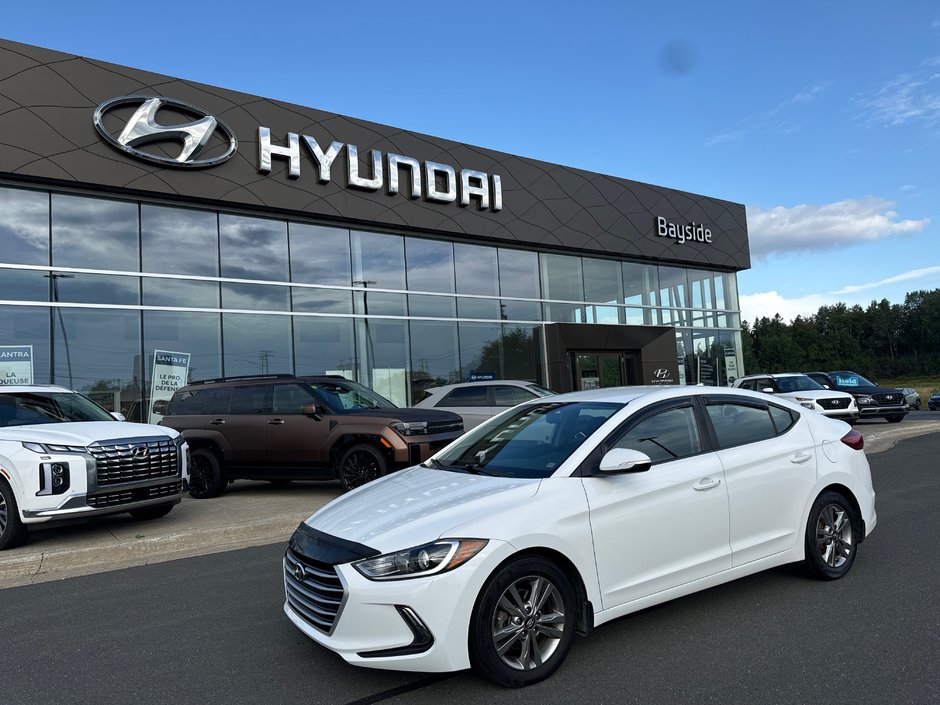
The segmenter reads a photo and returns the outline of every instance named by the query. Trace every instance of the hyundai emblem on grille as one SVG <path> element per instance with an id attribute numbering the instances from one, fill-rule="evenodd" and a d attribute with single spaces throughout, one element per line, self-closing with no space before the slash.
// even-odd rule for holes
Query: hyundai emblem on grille
<path id="1" fill-rule="evenodd" d="M 132 450 L 134 458 L 139 459 L 145 459 L 149 457 L 149 448 L 146 446 L 138 446 Z"/>
<path id="2" fill-rule="evenodd" d="M 296 563 L 293 568 L 293 575 L 298 582 L 303 582 L 306 577 L 306 573 L 303 565 L 299 563 Z"/>

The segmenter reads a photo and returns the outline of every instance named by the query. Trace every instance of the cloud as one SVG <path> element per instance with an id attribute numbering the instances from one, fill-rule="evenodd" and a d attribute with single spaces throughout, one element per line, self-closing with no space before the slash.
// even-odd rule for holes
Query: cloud
<path id="1" fill-rule="evenodd" d="M 919 232 L 929 223 L 929 219 L 914 220 L 910 219 L 899 220 L 892 201 L 873 197 L 849 199 L 829 204 L 803 204 L 791 207 L 778 206 L 767 209 L 754 205 L 746 207 L 751 255 L 759 260 L 775 253 L 810 252 L 826 251 L 862 242 L 876 241 L 889 237 Z"/>
<path id="2" fill-rule="evenodd" d="M 940 74 L 937 70 L 940 65 L 940 57 L 932 57 L 922 62 L 918 70 L 896 76 L 871 93 L 857 97 L 856 102 L 862 110 L 862 116 L 866 122 L 894 126 L 899 126 L 911 123 L 920 123 L 934 128 L 940 121 Z"/>
<path id="3" fill-rule="evenodd" d="M 830 293 L 836 295 L 849 294 L 876 288 L 880 288 L 887 285 L 895 284 L 922 278 L 930 275 L 940 274 L 940 266 L 932 266 L 913 270 L 897 275 L 876 281 L 862 284 L 846 286 L 839 290 Z"/>
<path id="4" fill-rule="evenodd" d="M 803 88 L 795 95 L 783 101 L 767 112 L 746 117 L 740 121 L 733 127 L 706 140 L 705 147 L 710 147 L 727 142 L 740 141 L 750 134 L 759 133 L 781 133 L 787 135 L 797 132 L 799 128 L 793 125 L 792 118 L 787 117 L 793 106 L 802 106 L 814 102 L 828 90 L 829 84 L 825 82 L 820 82 Z"/>

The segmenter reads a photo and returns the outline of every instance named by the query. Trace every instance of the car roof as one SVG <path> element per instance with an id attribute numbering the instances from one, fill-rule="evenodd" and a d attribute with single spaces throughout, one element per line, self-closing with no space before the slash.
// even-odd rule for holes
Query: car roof
<path id="1" fill-rule="evenodd" d="M 440 385 L 428 388 L 424 391 L 436 393 L 443 391 L 449 391 L 454 388 L 471 387 L 487 385 L 501 384 L 515 386 L 531 386 L 529 385 L 542 386 L 536 382 L 520 380 L 492 379 L 494 380 L 480 380 Z"/>
<path id="2" fill-rule="evenodd" d="M 745 380 L 755 378 L 768 378 L 777 379 L 791 377 L 803 377 L 808 375 L 805 373 L 794 373 L 777 373 L 755 374 L 748 375 L 738 379 Z"/>
<path id="3" fill-rule="evenodd" d="M 0 392 L 5 393 L 19 393 L 42 392 L 56 392 L 77 393 L 73 390 L 59 385 L 51 385 L 0 385 Z"/>

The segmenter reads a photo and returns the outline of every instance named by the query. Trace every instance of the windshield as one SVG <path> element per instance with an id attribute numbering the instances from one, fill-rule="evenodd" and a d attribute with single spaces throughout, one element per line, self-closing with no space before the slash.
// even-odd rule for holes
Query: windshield
<path id="1" fill-rule="evenodd" d="M 382 409 L 397 409 L 398 407 L 390 401 L 372 390 L 355 382 L 348 380 L 334 382 L 311 382 L 310 385 L 318 399 L 326 406 L 337 413 L 345 413 L 363 410 Z"/>
<path id="2" fill-rule="evenodd" d="M 872 387 L 876 385 L 860 375 L 853 373 L 835 373 L 833 376 L 837 385 L 847 387 Z"/>
<path id="3" fill-rule="evenodd" d="M 115 418 L 102 408 L 87 398 L 77 393 L 60 392 L 6 393 L 0 393 L 0 427 L 36 424 L 93 421 L 115 421 Z"/>
<path id="4" fill-rule="evenodd" d="M 522 405 L 497 422 L 488 423 L 467 435 L 429 462 L 431 466 L 447 470 L 516 478 L 544 478 L 549 476 L 589 437 L 606 421 L 625 405 L 603 402 L 545 402 Z"/>
<path id="5" fill-rule="evenodd" d="M 794 376 L 790 377 L 783 377 L 778 379 L 778 385 L 781 392 L 785 393 L 797 391 L 809 391 L 824 390 L 825 388 L 817 382 L 806 376 Z"/>

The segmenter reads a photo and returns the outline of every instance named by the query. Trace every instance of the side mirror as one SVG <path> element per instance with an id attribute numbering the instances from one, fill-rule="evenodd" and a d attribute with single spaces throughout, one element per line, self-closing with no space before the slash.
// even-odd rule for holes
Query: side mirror
<path id="1" fill-rule="evenodd" d="M 614 448 L 606 453 L 601 460 L 599 469 L 602 474 L 619 474 L 643 472 L 648 471 L 651 465 L 651 459 L 645 454 L 634 449 Z"/>
<path id="2" fill-rule="evenodd" d="M 111 416 L 115 418 L 118 421 L 126 421 L 126 417 L 121 413 L 116 411 L 112 411 L 111 413 L 110 411 Z"/>
<path id="3" fill-rule="evenodd" d="M 769 387 L 766 387 L 761 389 L 761 393 L 773 394 L 774 392 L 773 388 Z"/>
<path id="4" fill-rule="evenodd" d="M 322 407 L 313 402 L 310 402 L 303 405 L 301 409 L 301 413 L 312 418 L 317 421 L 321 421 L 324 410 Z"/>

